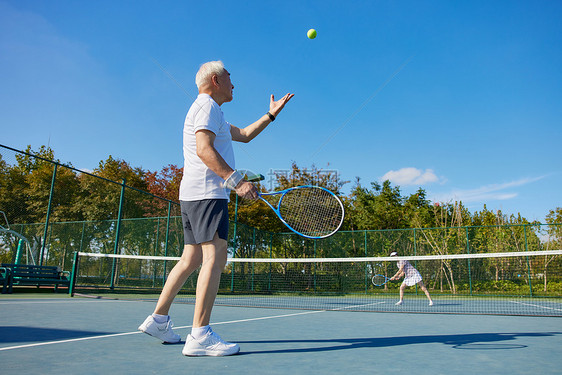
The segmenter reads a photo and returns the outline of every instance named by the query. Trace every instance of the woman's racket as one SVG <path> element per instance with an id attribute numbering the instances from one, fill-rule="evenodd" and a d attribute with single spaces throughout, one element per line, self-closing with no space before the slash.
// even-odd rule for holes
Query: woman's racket
<path id="1" fill-rule="evenodd" d="M 391 280 L 391 279 L 383 275 L 377 274 L 373 276 L 371 282 L 372 280 L 373 285 L 378 286 L 382 286 Z"/>

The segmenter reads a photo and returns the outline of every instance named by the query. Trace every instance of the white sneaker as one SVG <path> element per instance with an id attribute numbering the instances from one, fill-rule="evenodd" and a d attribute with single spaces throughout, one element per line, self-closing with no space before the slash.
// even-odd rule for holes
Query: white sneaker
<path id="1" fill-rule="evenodd" d="M 239 352 L 240 348 L 238 344 L 226 342 L 227 341 L 222 340 L 220 336 L 209 329 L 209 332 L 203 337 L 199 339 L 195 339 L 191 334 L 188 335 L 183 349 L 182 354 L 186 356 L 226 356 L 235 354 Z"/>
<path id="2" fill-rule="evenodd" d="M 429 304 L 429 306 L 433 306 L 434 305 L 433 301 L 430 301 Z"/>
<path id="3" fill-rule="evenodd" d="M 145 320 L 138 328 L 138 330 L 161 340 L 168 343 L 178 343 L 181 339 L 180 335 L 175 334 L 172 330 L 173 324 L 170 318 L 164 323 L 159 323 L 155 322 L 153 317 L 150 314 Z"/>
<path id="4" fill-rule="evenodd" d="M 399 306 L 403 304 L 403 301 L 399 301 L 394 305 Z"/>

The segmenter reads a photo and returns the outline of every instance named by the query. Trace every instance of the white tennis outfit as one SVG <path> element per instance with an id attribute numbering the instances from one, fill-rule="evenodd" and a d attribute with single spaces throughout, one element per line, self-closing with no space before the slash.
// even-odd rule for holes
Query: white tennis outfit
<path id="1" fill-rule="evenodd" d="M 405 274 L 403 283 L 404 283 L 408 286 L 412 286 L 422 281 L 422 277 L 420 273 L 406 260 L 401 260 L 396 263 L 399 270 L 402 266 L 404 266 L 403 270 Z"/>
<path id="2" fill-rule="evenodd" d="M 231 124 L 225 121 L 223 113 L 218 104 L 207 94 L 199 94 L 197 98 L 188 111 L 184 124 L 183 135 L 183 146 L 184 162 L 183 177 L 181 181 L 179 199 L 183 201 L 196 201 L 208 199 L 229 199 L 229 194 L 223 186 L 224 180 L 205 165 L 197 155 L 195 133 L 200 130 L 208 130 L 215 134 L 214 146 L 217 151 L 231 168 L 235 169 L 235 158 L 232 143 Z"/>

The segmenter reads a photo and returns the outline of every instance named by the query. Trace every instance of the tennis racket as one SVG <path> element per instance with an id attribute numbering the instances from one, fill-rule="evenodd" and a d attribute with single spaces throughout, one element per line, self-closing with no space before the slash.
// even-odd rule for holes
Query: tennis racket
<path id="1" fill-rule="evenodd" d="M 336 233 L 343 223 L 344 215 L 344 208 L 342 202 L 334 193 L 327 189 L 322 187 L 305 185 L 286 189 L 281 191 L 269 193 L 259 193 L 259 199 L 266 203 L 276 214 L 283 223 L 292 231 L 306 238 L 317 239 L 328 237 Z"/>
<path id="2" fill-rule="evenodd" d="M 325 188 L 317 186 L 306 185 L 294 187 L 279 191 L 268 193 L 259 193 L 259 199 L 272 209 L 281 221 L 292 231 L 305 238 L 318 239 L 328 237 L 336 233 L 343 223 L 344 215 L 344 206 L 340 199 L 332 192 Z M 247 181 L 254 182 L 260 181 L 264 179 L 263 175 L 246 170 L 241 171 Z"/>
<path id="3" fill-rule="evenodd" d="M 391 280 L 391 279 L 383 275 L 377 274 L 373 276 L 371 280 L 374 286 L 382 286 Z"/>

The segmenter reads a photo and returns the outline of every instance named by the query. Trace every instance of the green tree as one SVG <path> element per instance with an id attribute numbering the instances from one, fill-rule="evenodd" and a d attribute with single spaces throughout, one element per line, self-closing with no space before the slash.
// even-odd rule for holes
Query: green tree
<path id="1" fill-rule="evenodd" d="M 544 244 L 546 250 L 558 250 L 562 249 L 562 207 L 557 207 L 556 209 L 550 210 L 546 217 L 546 221 L 548 225 L 546 230 Z M 546 292 L 548 287 L 548 283 L 551 275 L 551 269 L 558 270 L 562 269 L 562 257 L 556 255 L 552 256 L 545 256 L 543 263 L 543 291 Z"/>
<path id="2" fill-rule="evenodd" d="M 121 181 L 125 179 L 125 185 L 143 191 L 147 190 L 148 185 L 145 179 L 145 171 L 140 168 L 133 168 L 126 162 L 119 159 L 115 159 L 110 155 L 106 161 L 100 161 L 98 167 L 92 172 L 93 176 L 86 174 L 79 175 L 81 194 L 81 198 L 79 203 L 79 209 L 87 220 L 109 220 L 116 219 L 118 214 L 121 191 Z M 135 190 L 127 189 L 124 204 L 125 217 L 144 217 L 144 207 L 150 196 L 146 194 L 138 194 Z"/>
<path id="3" fill-rule="evenodd" d="M 425 193 L 421 188 L 417 193 L 409 197 L 402 197 L 400 187 L 393 187 L 388 179 L 381 184 L 377 182 L 371 183 L 371 189 L 367 189 L 361 185 L 358 179 L 354 188 L 351 193 L 351 214 L 353 215 L 352 228 L 361 230 L 392 229 L 396 229 L 407 228 L 411 226 L 411 222 L 417 215 L 421 220 L 426 214 L 420 209 L 424 208 L 427 212 Z"/>
<path id="4" fill-rule="evenodd" d="M 546 217 L 546 222 L 551 225 L 560 224 L 562 224 L 562 207 L 557 207 L 556 209 L 550 210 Z"/>
<path id="5" fill-rule="evenodd" d="M 29 145 L 24 153 L 15 153 L 16 164 L 10 166 L 6 163 L 0 163 L 0 179 L 3 189 L 3 193 L 0 198 L 0 206 L 7 214 L 11 223 L 20 224 L 18 229 L 33 244 L 35 256 L 39 247 L 43 242 L 44 229 L 49 201 L 51 202 L 50 222 L 74 220 L 78 218 L 73 208 L 73 203 L 79 190 L 76 175 L 72 169 L 61 164 L 59 160 L 55 159 L 53 150 L 42 145 L 38 151 L 34 153 Z M 59 250 L 56 245 L 56 240 L 50 244 L 50 255 L 57 257 Z M 58 169 L 53 189 L 53 196 L 50 195 L 55 165 Z M 57 234 L 57 241 L 68 242 L 64 234 Z M 37 225 L 23 225 L 21 224 L 42 223 Z"/>

